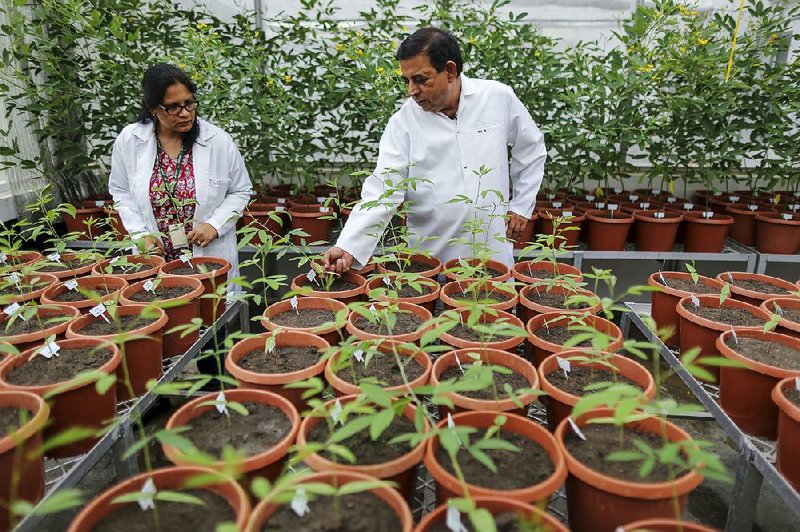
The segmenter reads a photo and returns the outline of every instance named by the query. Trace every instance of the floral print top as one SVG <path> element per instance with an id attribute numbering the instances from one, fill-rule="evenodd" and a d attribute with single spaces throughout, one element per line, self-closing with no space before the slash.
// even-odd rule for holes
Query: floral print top
<path id="1" fill-rule="evenodd" d="M 170 225 L 180 222 L 184 224 L 184 228 L 187 233 L 191 230 L 195 211 L 196 197 L 195 181 L 193 165 L 192 151 L 191 146 L 180 156 L 174 160 L 159 146 L 150 182 L 150 201 L 164 247 L 165 260 L 169 261 L 177 259 L 180 255 L 180 250 L 175 250 L 169 237 Z M 177 169 L 178 159 L 182 168 Z"/>

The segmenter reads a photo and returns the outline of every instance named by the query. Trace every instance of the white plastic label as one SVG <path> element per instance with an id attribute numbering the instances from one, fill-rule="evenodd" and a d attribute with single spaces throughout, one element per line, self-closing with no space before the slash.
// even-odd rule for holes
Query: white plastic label
<path id="1" fill-rule="evenodd" d="M 684 203 L 683 205 L 683 209 L 686 210 L 691 210 L 694 208 L 694 204 L 692 203 Z"/>
<path id="2" fill-rule="evenodd" d="M 133 255 L 139 254 L 138 253 L 138 249 L 134 246 L 132 246 L 125 249 L 129 252 Z"/>
<path id="3" fill-rule="evenodd" d="M 319 210 L 319 212 L 324 213 L 330 212 L 330 208 L 326 207 L 320 207 Z"/>
<path id="4" fill-rule="evenodd" d="M 21 307 L 18 302 L 14 302 L 3 309 L 3 311 L 6 315 L 11 316 L 21 308 Z M 26 321 L 26 319 L 20 314 L 20 318 L 24 321 Z"/>
<path id="5" fill-rule="evenodd" d="M 143 283 L 143 290 L 153 293 L 155 292 L 154 285 L 153 281 L 149 279 Z"/>
<path id="6" fill-rule="evenodd" d="M 226 407 L 227 402 L 225 396 L 224 391 L 220 391 L 218 395 L 216 396 L 215 400 L 216 402 L 215 407 L 218 413 L 228 415 L 227 405 Z"/>
<path id="7" fill-rule="evenodd" d="M 650 208 L 650 203 L 648 202 L 643 202 L 639 204 L 639 206 L 640 208 L 646 210 Z"/>
<path id="8" fill-rule="evenodd" d="M 562 217 L 571 217 L 573 216 L 573 212 L 571 211 L 562 211 Z"/>
<path id="9" fill-rule="evenodd" d="M 50 342 L 50 343 L 41 348 L 37 353 L 48 359 L 52 358 L 54 356 L 58 356 L 58 352 L 60 351 L 60 347 L 54 342 Z"/>
<path id="10" fill-rule="evenodd" d="M 120 261 L 121 257 L 117 256 L 112 258 L 111 258 L 109 262 L 110 265 L 113 265 Z"/>
<path id="11" fill-rule="evenodd" d="M 752 211 L 754 211 L 758 210 L 758 205 L 752 204 L 750 205 L 748 205 L 748 209 Z"/>
<path id="12" fill-rule="evenodd" d="M 713 217 L 714 213 L 713 211 L 704 211 L 702 214 L 703 218 L 709 219 Z"/>
<path id="13" fill-rule="evenodd" d="M 287 202 L 287 199 L 283 197 L 279 197 L 278 196 L 277 201 L 279 204 L 283 204 Z"/>
<path id="14" fill-rule="evenodd" d="M 370 313 L 374 315 L 376 313 L 376 309 L 374 305 L 370 305 L 369 309 L 368 309 Z"/>
<path id="15" fill-rule="evenodd" d="M 700 305 L 700 301 L 698 297 L 694 294 L 690 294 L 692 304 L 696 307 L 699 307 Z"/>
<path id="16" fill-rule="evenodd" d="M 678 198 L 671 196 L 667 198 L 667 202 L 670 203 L 676 203 Z"/>
<path id="17" fill-rule="evenodd" d="M 614 187 L 613 190 L 615 194 L 620 194 L 622 193 L 624 189 L 621 187 Z"/>
<path id="18" fill-rule="evenodd" d="M 317 276 L 316 271 L 312 269 L 306 275 L 307 278 L 309 282 L 313 283 Z"/>
<path id="19" fill-rule="evenodd" d="M 568 420 L 571 427 L 574 433 L 581 439 L 585 441 L 586 439 L 585 435 L 584 435 L 580 429 L 571 417 L 568 417 Z"/>
<path id="20" fill-rule="evenodd" d="M 660 271 L 658 272 L 659 278 L 664 285 L 668 284 L 667 283 L 664 277 L 662 272 Z"/>
<path id="21" fill-rule="evenodd" d="M 295 294 L 290 300 L 290 304 L 292 309 L 297 311 L 298 309 L 298 298 Z"/>
<path id="22" fill-rule="evenodd" d="M 355 358 L 359 363 L 363 363 L 364 360 L 363 355 L 363 350 L 359 349 L 358 349 L 353 352 L 354 359 Z"/>
<path id="23" fill-rule="evenodd" d="M 774 303 L 774 310 L 778 315 L 783 316 L 784 314 L 783 309 L 776 303 Z"/>
<path id="24" fill-rule="evenodd" d="M 731 327 L 731 330 L 732 336 L 736 344 L 738 344 L 738 337 L 733 327 Z"/>
<path id="25" fill-rule="evenodd" d="M 290 504 L 291 508 L 297 516 L 302 517 L 309 512 L 308 499 L 305 490 L 302 488 L 298 488 L 295 493 L 292 499 Z"/>
<path id="26" fill-rule="evenodd" d="M 73 291 L 77 290 L 78 286 L 78 281 L 74 279 L 65 282 L 64 284 L 67 289 Z"/>
<path id="27" fill-rule="evenodd" d="M 333 407 L 330 412 L 331 418 L 335 423 L 339 423 L 343 424 L 343 419 L 342 421 L 341 416 L 343 409 L 341 403 L 338 398 L 337 398 Z"/>
<path id="28" fill-rule="evenodd" d="M 459 358 L 456 354 L 455 358 L 457 365 L 463 376 L 464 372 L 465 373 Z"/>
<path id="29" fill-rule="evenodd" d="M 729 272 L 731 271 L 727 272 L 727 275 L 730 283 L 734 283 L 734 278 L 731 272 Z"/>
<path id="30" fill-rule="evenodd" d="M 552 204 L 553 208 L 558 209 L 559 209 L 562 207 L 563 203 L 561 202 L 552 202 Z"/>
<path id="31" fill-rule="evenodd" d="M 735 203 L 739 201 L 740 199 L 740 197 L 736 195 L 731 195 L 733 196 L 729 196 L 729 201 L 733 203 Z"/>
<path id="32" fill-rule="evenodd" d="M 618 205 L 616 204 L 607 204 L 609 205 L 607 207 L 609 211 L 614 211 L 618 209 Z"/>
<path id="33" fill-rule="evenodd" d="M 192 255 L 190 254 L 184 254 L 180 256 L 180 260 L 185 264 L 189 265 L 190 267 L 194 267 L 191 263 Z"/>
<path id="34" fill-rule="evenodd" d="M 90 314 L 96 317 L 102 317 L 107 323 L 111 323 L 105 314 L 107 310 L 104 304 L 101 303 L 95 306 L 90 309 Z"/>
<path id="35" fill-rule="evenodd" d="M 142 511 L 155 509 L 154 499 L 154 495 L 158 492 L 152 479 L 148 478 L 148 480 L 144 484 L 141 490 L 140 489 L 141 493 L 147 495 L 137 501 Z"/>
<path id="36" fill-rule="evenodd" d="M 652 190 L 651 188 L 651 195 L 659 195 L 661 193 L 660 189 L 653 188 Z"/>
<path id="37" fill-rule="evenodd" d="M 49 254 L 45 257 L 50 261 L 60 263 L 60 259 L 61 257 L 60 253 L 56 252 Z"/>
<path id="38" fill-rule="evenodd" d="M 586 195 L 585 197 L 588 202 L 592 202 L 597 198 L 593 195 Z"/>
<path id="39" fill-rule="evenodd" d="M 447 427 L 450 429 L 455 429 L 455 425 L 456 426 L 453 420 L 452 416 L 450 412 L 448 412 L 447 417 Z"/>
<path id="40" fill-rule="evenodd" d="M 3 252 L 0 252 L 0 263 L 6 263 L 7 261 L 7 254 Z"/>
<path id="41" fill-rule="evenodd" d="M 271 336 L 267 338 L 265 343 L 266 349 L 268 353 L 272 353 L 275 349 L 276 341 L 274 336 Z"/>
<path id="42" fill-rule="evenodd" d="M 800 391 L 800 377 L 796 377 L 795 380 L 795 385 L 796 389 Z"/>
<path id="43" fill-rule="evenodd" d="M 7 277 L 8 279 L 16 285 L 18 289 L 20 289 L 20 285 L 22 278 L 21 274 L 17 272 L 11 272 Z"/>
<path id="44" fill-rule="evenodd" d="M 463 524 L 461 520 L 461 516 L 460 512 L 457 508 L 453 507 L 448 507 L 446 514 L 446 525 L 448 529 L 452 532 L 467 532 L 468 530 Z"/>
<path id="45" fill-rule="evenodd" d="M 280 212 L 285 211 L 285 206 L 276 206 L 275 209 L 275 211 Z"/>
<path id="46" fill-rule="evenodd" d="M 654 218 L 659 219 L 664 219 L 665 217 L 665 213 L 663 212 L 655 212 L 654 214 Z"/>
<path id="47" fill-rule="evenodd" d="M 784 213 L 782 217 L 783 217 L 783 219 L 788 221 L 793 219 L 793 215 L 790 213 Z"/>
<path id="48" fill-rule="evenodd" d="M 565 375 L 565 378 L 569 379 L 569 374 L 571 370 L 571 365 L 569 361 L 560 357 L 556 357 L 556 360 L 558 365 L 560 369 L 562 369 Z"/>
<path id="49" fill-rule="evenodd" d="M 722 192 L 720 191 L 714 191 L 713 194 L 713 196 L 717 196 L 717 197 L 722 195 Z"/>
<path id="50" fill-rule="evenodd" d="M 390 278 L 391 277 L 385 276 L 384 275 L 383 280 L 384 284 L 389 287 L 391 287 L 393 286 Z"/>
<path id="51" fill-rule="evenodd" d="M 322 196 L 321 197 L 317 197 L 316 199 L 318 203 L 323 203 L 329 198 Z"/>
<path id="52" fill-rule="evenodd" d="M 95 206 L 98 207 L 104 207 L 105 205 L 105 201 L 103 200 L 95 200 Z"/>
<path id="53" fill-rule="evenodd" d="M 629 198 L 631 202 L 634 202 L 638 201 L 639 197 L 638 195 L 629 195 Z"/>

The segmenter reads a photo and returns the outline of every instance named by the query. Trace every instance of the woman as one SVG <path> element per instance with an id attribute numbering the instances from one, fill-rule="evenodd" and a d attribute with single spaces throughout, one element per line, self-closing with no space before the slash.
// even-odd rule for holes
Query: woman
<path id="1" fill-rule="evenodd" d="M 236 235 L 236 221 L 243 211 L 252 193 L 252 185 L 241 155 L 230 136 L 219 128 L 197 117 L 197 88 L 186 73 L 172 65 L 161 63 L 150 67 L 144 74 L 142 108 L 135 122 L 125 127 L 114 142 L 109 187 L 125 229 L 135 238 L 143 238 L 145 249 L 164 255 L 166 260 L 175 260 L 189 245 L 194 256 L 213 256 L 226 259 L 231 263 L 230 280 L 238 275 L 238 257 Z"/>

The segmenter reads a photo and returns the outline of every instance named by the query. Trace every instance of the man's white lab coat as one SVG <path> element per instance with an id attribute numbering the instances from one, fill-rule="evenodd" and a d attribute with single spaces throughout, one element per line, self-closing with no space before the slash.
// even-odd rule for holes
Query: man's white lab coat
<path id="1" fill-rule="evenodd" d="M 488 223 L 488 243 L 496 260 L 511 266 L 513 262 L 512 244 L 498 240 L 506 231 L 504 219 L 462 202 L 447 203 L 460 195 L 466 196 L 483 208 L 492 210 L 493 204 L 508 202 L 510 189 L 513 185 L 513 198 L 508 205 L 501 204 L 492 214 L 503 215 L 508 210 L 527 218 L 531 216 L 542 180 L 546 155 L 543 136 L 526 109 L 508 86 L 494 81 L 471 79 L 462 74 L 460 97 L 456 120 L 439 113 L 425 112 L 411 98 L 390 119 L 381 139 L 376 170 L 363 183 L 361 202 L 353 209 L 336 245 L 354 256 L 354 267 L 359 268 L 367 262 L 374 252 L 379 238 L 397 206 L 404 201 L 409 205 L 408 228 L 412 241 L 444 262 L 457 257 L 468 258 L 473 254 L 470 246 L 448 244 L 451 238 L 464 238 L 463 223 L 477 215 Z M 405 178 L 419 178 L 415 189 L 396 186 Z M 489 173 L 479 178 L 475 173 L 483 166 L 489 168 Z M 486 190 L 499 190 L 504 200 L 492 193 L 481 195 Z M 364 204 L 377 201 L 382 205 L 369 209 Z M 509 180 L 508 146 L 512 147 Z M 438 237 L 434 240 L 421 241 L 423 237 Z"/>

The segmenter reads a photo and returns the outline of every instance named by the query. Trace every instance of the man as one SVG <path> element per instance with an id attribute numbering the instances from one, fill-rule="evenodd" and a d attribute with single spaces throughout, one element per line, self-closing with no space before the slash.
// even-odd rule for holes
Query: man
<path id="1" fill-rule="evenodd" d="M 532 214 L 543 175 L 546 152 L 542 134 L 511 88 L 495 81 L 471 79 L 462 74 L 463 62 L 458 42 L 450 32 L 431 27 L 418 30 L 401 44 L 396 55 L 410 98 L 390 119 L 381 138 L 376 171 L 363 184 L 361 202 L 354 208 L 336 244 L 323 255 L 323 267 L 341 274 L 354 265 L 359 269 L 368 262 L 397 205 L 404 202 L 410 206 L 407 223 L 410 236 L 424 249 L 444 262 L 457 257 L 468 258 L 473 254 L 464 232 L 464 223 L 476 217 L 483 219 L 488 230 L 485 241 L 496 259 L 510 266 L 513 262 L 512 243 L 503 237 L 518 239 Z M 512 146 L 510 170 L 514 198 L 509 202 L 508 145 Z M 416 179 L 414 187 L 398 187 L 398 181 Z M 480 194 L 490 190 L 500 191 L 502 198 L 493 193 Z"/>

